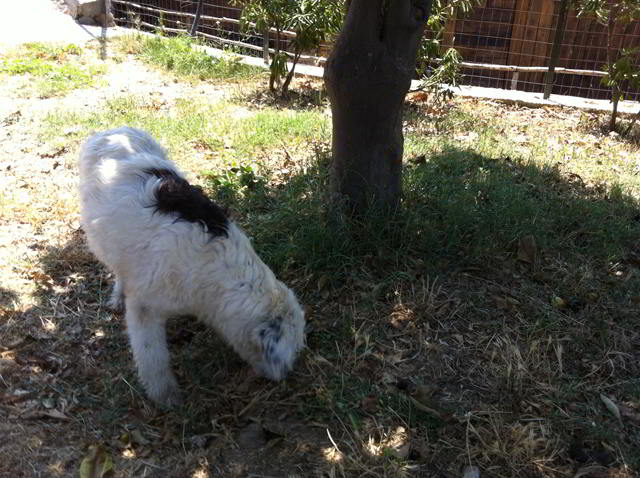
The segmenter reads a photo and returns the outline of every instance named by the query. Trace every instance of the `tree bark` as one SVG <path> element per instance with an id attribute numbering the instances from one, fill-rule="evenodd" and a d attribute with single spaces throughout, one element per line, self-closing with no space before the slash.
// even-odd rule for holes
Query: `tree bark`
<path id="1" fill-rule="evenodd" d="M 271 61 L 270 70 L 270 74 L 269 87 L 271 92 L 275 93 L 280 86 L 281 79 L 279 70 L 279 66 L 274 63 L 281 61 L 280 55 L 280 51 L 281 35 L 282 28 L 279 24 L 274 22 L 275 23 L 276 35 L 275 44 L 274 51 L 275 49 L 274 55 Z"/>
<path id="2" fill-rule="evenodd" d="M 617 114 L 620 96 L 618 88 L 614 85 L 612 88 L 612 110 L 609 123 L 609 131 L 616 131 L 617 118 Z"/>
<path id="3" fill-rule="evenodd" d="M 401 176 L 403 149 L 402 114 L 404 100 L 414 76 L 417 51 L 431 7 L 431 0 L 352 0 L 348 10 L 346 20 L 325 67 L 324 79 L 331 105 L 333 126 L 332 147 L 333 158 L 331 171 L 332 189 L 339 201 L 344 202 L 352 212 L 362 212 L 369 207 L 395 208 L 401 195 Z"/>

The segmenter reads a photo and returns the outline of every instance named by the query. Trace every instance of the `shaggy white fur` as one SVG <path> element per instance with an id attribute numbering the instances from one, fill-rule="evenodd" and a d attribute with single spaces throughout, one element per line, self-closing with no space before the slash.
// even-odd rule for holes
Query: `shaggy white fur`
<path id="1" fill-rule="evenodd" d="M 91 250 L 116 275 L 110 306 L 117 308 L 126 307 L 127 329 L 139 375 L 149 397 L 166 407 L 181 403 L 179 388 L 170 367 L 164 324 L 169 317 L 184 314 L 194 315 L 215 329 L 256 372 L 274 380 L 282 380 L 292 367 L 298 353 L 305 344 L 303 311 L 291 290 L 281 283 L 255 253 L 248 238 L 234 223 L 223 216 L 226 234 L 214 233 L 197 218 L 183 219 L 179 205 L 175 211 L 158 208 L 163 186 L 170 179 L 182 180 L 184 176 L 168 158 L 165 150 L 146 132 L 126 127 L 93 135 L 85 144 L 79 159 L 82 224 Z"/>

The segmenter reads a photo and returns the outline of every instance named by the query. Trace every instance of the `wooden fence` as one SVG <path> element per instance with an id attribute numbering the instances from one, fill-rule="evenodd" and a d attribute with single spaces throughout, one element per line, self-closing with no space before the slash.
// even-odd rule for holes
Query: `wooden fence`
<path id="1" fill-rule="evenodd" d="M 486 0 L 485 6 L 476 8 L 470 15 L 447 22 L 443 47 L 453 46 L 464 56 L 463 84 L 538 92 L 544 90 L 544 72 L 548 65 L 561 0 Z M 573 9 L 568 15 L 552 93 L 601 99 L 609 97 L 610 93 L 601 83 L 607 53 L 606 49 L 607 39 L 606 29 L 593 18 L 578 18 Z M 257 56 L 265 55 L 276 46 L 274 35 L 267 32 L 256 34 L 242 32 L 239 27 L 240 9 L 226 0 L 205 0 L 197 34 L 217 44 L 239 49 L 243 52 Z M 162 25 L 169 32 L 188 32 L 195 16 L 197 0 L 111 0 L 118 24 L 149 29 Z M 626 25 L 617 25 L 613 37 L 613 45 L 616 49 L 640 47 L 640 21 Z M 328 52 L 325 48 L 305 57 L 305 61 L 321 64 Z M 280 47 L 286 49 L 290 35 L 284 35 Z M 636 91 L 627 91 L 627 99 L 638 99 Z"/>

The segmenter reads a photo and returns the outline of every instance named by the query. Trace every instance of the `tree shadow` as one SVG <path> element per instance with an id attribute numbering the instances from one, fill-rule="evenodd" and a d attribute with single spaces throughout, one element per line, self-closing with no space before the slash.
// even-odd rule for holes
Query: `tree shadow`
<path id="1" fill-rule="evenodd" d="M 635 470 L 640 465 L 629 447 L 635 433 L 611 423 L 593 428 L 583 426 L 599 417 L 597 400 L 574 389 L 577 381 L 590 390 L 603 386 L 620 400 L 631 400 L 638 392 L 640 336 L 637 329 L 637 292 L 640 288 L 640 201 L 617 187 L 589 186 L 579 176 L 516 158 L 483 156 L 471 150 L 452 148 L 417 160 L 405 167 L 402 206 L 391 216 L 379 216 L 373 211 L 358 219 L 346 220 L 328 203 L 328 155 L 319 155 L 316 162 L 286 176 L 266 176 L 221 187 L 212 181 L 212 196 L 232 208 L 239 223 L 247 230 L 259 255 L 313 307 L 313 332 L 309 337 L 309 349 L 331 363 L 340 362 L 340 384 L 321 373 L 294 379 L 293 388 L 320 389 L 325 413 L 298 408 L 298 416 L 308 413 L 338 426 L 338 445 L 349 449 L 350 459 L 382 471 L 390 463 L 381 455 L 372 455 L 352 431 L 375 416 L 380 438 L 398 426 L 422 427 L 431 438 L 444 433 L 452 446 L 428 445 L 429 452 L 416 452 L 413 462 L 417 467 L 426 456 L 441 463 L 455 463 L 455 446 L 468 444 L 467 421 L 457 425 L 422 413 L 402 400 L 402 393 L 378 380 L 387 374 L 429 384 L 436 391 L 432 399 L 462 417 L 466 410 L 489 408 L 508 415 L 473 425 L 496 437 L 506 451 L 498 453 L 473 442 L 474 460 L 485 466 L 511 466 L 519 455 L 519 473 L 534 473 L 536 460 L 547 459 L 542 449 L 523 459 L 524 447 L 509 434 L 528 413 L 522 398 L 528 394 L 568 407 L 580 403 L 581 410 L 569 424 L 545 418 L 554 432 L 550 439 L 559 446 L 580 435 L 584 448 L 607 456 L 606 466 L 626 461 Z M 411 363 L 394 366 L 389 362 L 353 365 L 367 355 L 362 336 L 379 345 L 379 354 L 398 347 L 398 340 L 406 340 Z M 372 396 L 391 407 L 395 414 L 369 411 L 361 404 Z M 550 460 L 560 469 L 575 472 L 573 459 L 564 452 Z M 544 341 L 562 343 L 562 360 L 558 370 L 557 346 L 533 353 Z M 601 440 L 616 443 L 622 451 L 617 457 L 603 451 Z M 627 357 L 614 364 L 607 362 L 611 349 Z M 439 344 L 425 350 L 425 336 Z M 315 448 L 316 459 L 327 451 Z M 515 366 L 522 367 L 519 373 L 507 372 Z M 352 357 L 345 349 L 356 348 Z M 336 466 L 327 459 L 324 467 Z"/>
<path id="2" fill-rule="evenodd" d="M 19 301 L 19 297 L 14 291 L 0 287 L 0 309 L 12 310 L 16 309 Z"/>
<path id="3" fill-rule="evenodd" d="M 324 264 L 324 273 L 342 267 L 333 260 L 338 255 L 357 262 L 371 254 L 380 256 L 379 249 L 386 251 L 377 259 L 386 271 L 389 258 L 404 255 L 419 255 L 434 264 L 443 259 L 460 267 L 497 255 L 515 258 L 518 238 L 529 233 L 534 236 L 540 249 L 576 260 L 583 256 L 600 262 L 634 253 L 640 230 L 639 201 L 615 187 L 610 190 L 586 185 L 578 175 L 565 176 L 555 167 L 541 167 L 509 157 L 495 158 L 486 157 L 469 150 L 453 148 L 429 158 L 421 157 L 405 167 L 402 206 L 392 216 L 377 216 L 374 211 L 350 222 L 340 216 L 328 202 L 328 157 L 321 157 L 317 164 L 269 184 L 272 178 L 238 175 L 236 183 L 221 188 L 212 180 L 214 199 L 230 206 L 253 238 L 256 246 L 281 273 L 293 263 L 316 270 Z"/>

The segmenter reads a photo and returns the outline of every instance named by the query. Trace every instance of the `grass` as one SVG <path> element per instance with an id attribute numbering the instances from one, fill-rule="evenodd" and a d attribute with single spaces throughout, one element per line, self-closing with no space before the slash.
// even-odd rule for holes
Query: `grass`
<path id="1" fill-rule="evenodd" d="M 215 103 L 190 93 L 168 100 L 142 95 L 116 96 L 104 104 L 78 110 L 62 105 L 37 115 L 29 134 L 61 154 L 32 170 L 20 155 L 5 171 L 17 180 L 6 189 L 32 195 L 20 204 L 4 196 L 15 230 L 0 228 L 0 262 L 10 264 L 0 275 L 1 384 L 0 414 L 7 420 L 4 468 L 21 470 L 27 462 L 53 476 L 75 475 L 89 444 L 100 444 L 113 461 L 117 477 L 156 472 L 166 476 L 460 476 L 469 465 L 492 477 L 636 476 L 640 471 L 637 443 L 640 439 L 640 337 L 637 326 L 640 283 L 640 186 L 637 181 L 639 154 L 636 143 L 600 133 L 599 124 L 607 119 L 564 109 L 531 109 L 459 98 L 438 111 L 416 99 L 407 102 L 403 205 L 393 217 L 379 217 L 374 212 L 357 221 L 346 221 L 329 204 L 330 124 L 319 87 L 307 95 L 315 101 L 272 102 L 255 92 L 265 85 L 245 80 Z M 276 385 L 250 376 L 243 362 L 200 324 L 184 318 L 171 324 L 168 332 L 174 365 L 188 400 L 184 408 L 169 412 L 157 410 L 145 398 L 135 376 L 121 320 L 104 307 L 111 279 L 87 250 L 69 194 L 78 147 L 90 132 L 126 124 L 148 129 L 168 149 L 172 157 L 246 228 L 258 253 L 303 300 L 311 329 L 307 347 L 288 381 Z M 197 57 L 174 84 L 192 92 L 213 83 L 199 79 Z M 143 39 L 125 40 L 118 48 L 141 48 Z M 20 121 L 8 126 L 15 136 L 28 125 Z M 30 294 L 17 288 L 18 281 L 32 285 Z M 301 82 L 292 96 L 304 100 Z"/>
<path id="2" fill-rule="evenodd" d="M 105 71 L 104 66 L 87 63 L 81 55 L 83 49 L 74 45 L 54 46 L 41 43 L 28 43 L 10 53 L 0 56 L 0 74 L 13 75 L 23 75 L 30 78 L 26 83 L 28 90 L 33 91 L 42 99 L 65 94 L 76 89 L 92 87 Z"/>
<path id="3" fill-rule="evenodd" d="M 321 331 L 311 342 L 344 376 L 324 383 L 323 409 L 331 411 L 356 437 L 368 416 L 361 408 L 369 395 L 387 411 L 375 414 L 379 424 L 391 416 L 403 417 L 419 443 L 422 433 L 455 442 L 449 425 L 422 412 L 390 389 L 362 378 L 355 364 L 372 352 L 358 346 L 360 332 L 365 331 L 371 344 L 388 343 L 389 323 L 399 322 L 391 336 L 407 338 L 404 356 L 425 357 L 405 373 L 421 384 L 443 376 L 417 344 L 428 334 L 459 350 L 448 359 L 459 363 L 449 373 L 486 391 L 475 399 L 476 407 L 499 405 L 468 414 L 459 437 L 469 448 L 471 462 L 482 462 L 497 476 L 557 476 L 569 471 L 563 454 L 575 446 L 587 448 L 600 441 L 620 443 L 620 428 L 602 435 L 608 427 L 585 428 L 585 418 L 552 413 L 551 405 L 562 411 L 588 399 L 586 414 L 608 422 L 597 397 L 607 382 L 585 380 L 588 369 L 583 362 L 600 365 L 609 353 L 634 353 L 624 336 L 638 337 L 634 332 L 636 316 L 628 302 L 640 285 L 628 254 L 636 254 L 640 232 L 639 199 L 617 183 L 592 188 L 566 174 L 545 157 L 520 157 L 507 140 L 493 145 L 495 123 L 475 129 L 479 141 L 464 150 L 432 137 L 421 143 L 415 132 L 413 148 L 429 153 L 425 163 L 405 168 L 403 208 L 393 218 L 367 217 L 357 224 L 343 222 L 327 206 L 328 152 L 323 152 L 303 171 L 269 189 L 270 176 L 256 178 L 253 171 L 241 171 L 234 186 L 214 180 L 211 187 L 220 200 L 236 204 L 261 256 L 288 280 L 306 279 L 306 290 L 328 290 L 331 300 L 345 301 L 351 312 L 336 320 L 354 324 L 342 332 Z M 355 476 L 373 466 L 365 447 L 349 451 L 353 463 L 345 464 Z M 640 390 L 634 373 L 611 371 L 629 385 L 625 395 L 635 404 Z M 531 264 L 520 260 L 520 238 L 533 236 L 537 250 Z M 442 406 L 465 409 L 452 389 L 440 394 Z M 463 114 L 442 135 L 465 130 Z M 429 287 L 428 277 L 444 277 L 446 289 Z M 637 468 L 636 458 L 629 448 L 623 460 Z M 586 434 L 587 445 L 575 445 L 573 434 Z M 472 365 L 482 357 L 488 361 L 481 372 Z M 376 445 L 381 456 L 388 456 L 382 439 Z M 344 344 L 354 344 L 352 353 L 343 351 Z M 388 476 L 402 475 L 398 469 Z"/>
<path id="4" fill-rule="evenodd" d="M 333 215 L 327 207 L 329 151 L 317 151 L 313 162 L 304 165 L 304 172 L 289 175 L 285 183 L 274 177 L 274 171 L 264 170 L 257 178 L 254 170 L 238 170 L 213 176 L 212 189 L 218 188 L 221 201 L 230 201 L 239 208 L 256 239 L 257 246 L 275 267 L 286 269 L 297 262 L 311 269 L 336 272 L 335 280 L 343 280 L 340 271 L 351 271 L 367 257 L 380 257 L 380 276 L 386 276 L 390 268 L 405 267 L 404 261 L 416 257 L 433 264 L 443 260 L 450 266 L 467 262 L 471 259 L 480 263 L 489 262 L 495 257 L 507 258 L 516 254 L 519 238 L 532 235 L 540 251 L 579 263 L 586 256 L 602 264 L 618 262 L 638 236 L 638 200 L 619 184 L 593 188 L 565 178 L 561 168 L 545 158 L 521 158 L 506 144 L 494 145 L 484 139 L 492 134 L 489 128 L 479 130 L 479 145 L 461 150 L 452 143 L 428 137 L 423 145 L 413 138 L 414 146 L 429 152 L 429 160 L 418 166 L 408 166 L 405 170 L 402 209 L 393 218 L 366 217 L 358 224 L 348 224 Z M 275 180 L 276 188 L 265 187 Z M 251 135 L 243 136 L 250 145 Z"/>
<path id="5" fill-rule="evenodd" d="M 264 75 L 264 69 L 243 64 L 239 56 L 229 52 L 217 58 L 198 48 L 200 44 L 190 36 L 150 36 L 139 34 L 133 34 L 116 39 L 116 45 L 123 51 L 136 54 L 146 63 L 160 67 L 181 77 L 203 80 L 220 79 L 246 79 Z"/>
<path id="6" fill-rule="evenodd" d="M 126 96 L 108 100 L 103 110 L 70 112 L 65 110 L 53 111 L 44 120 L 45 127 L 41 133 L 43 139 L 63 142 L 73 138 L 81 140 L 93 131 L 127 125 L 146 129 L 174 151 L 174 159 L 183 164 L 193 160 L 192 149 L 196 148 L 206 163 L 221 166 L 255 163 L 256 157 L 266 158 L 275 143 L 294 150 L 314 139 L 326 139 L 329 133 L 328 119 L 319 111 L 306 111 L 294 113 L 272 108 L 235 115 L 228 113 L 239 107 L 224 101 L 211 105 L 191 99 L 178 99 L 172 111 L 160 112 L 154 102 L 135 96 Z M 59 131 L 74 127 L 73 134 L 60 138 Z"/>

